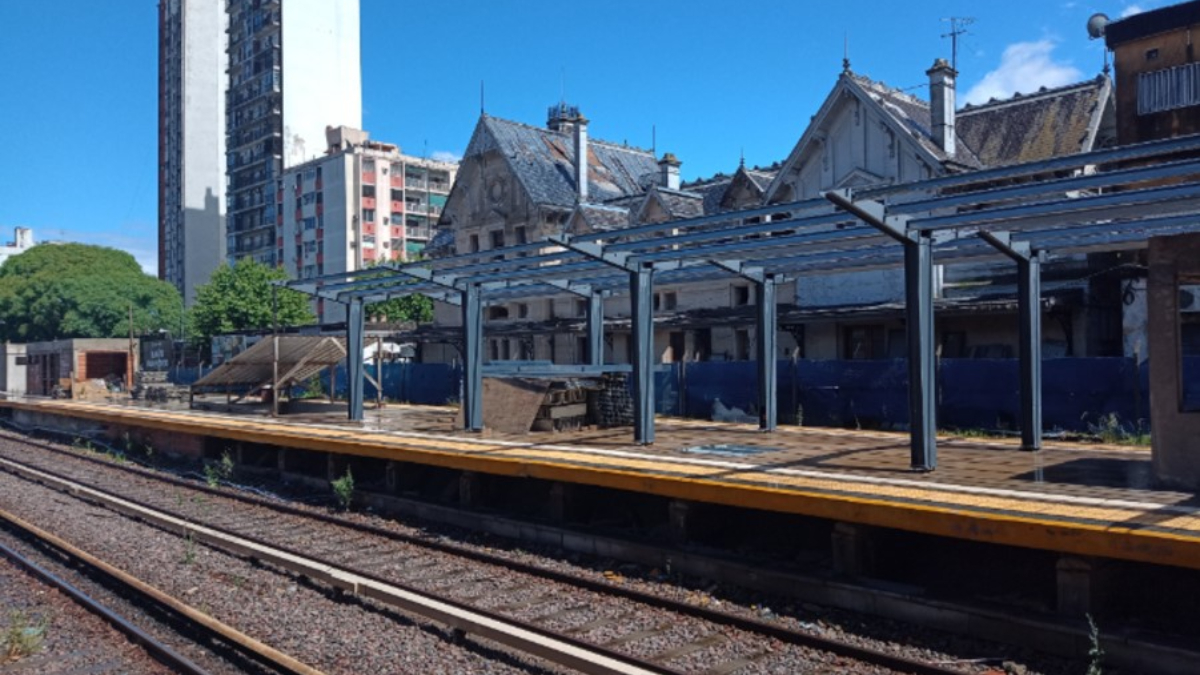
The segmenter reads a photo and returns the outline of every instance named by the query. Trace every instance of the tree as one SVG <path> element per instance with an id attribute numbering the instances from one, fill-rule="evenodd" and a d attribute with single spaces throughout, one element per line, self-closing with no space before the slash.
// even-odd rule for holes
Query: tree
<path id="1" fill-rule="evenodd" d="M 144 273 L 131 254 L 111 248 L 75 243 L 39 245 L 8 259 L 0 268 L 0 339 L 20 342 L 72 338 L 123 337 L 130 333 L 130 310 L 132 306 L 132 329 L 136 335 L 163 330 L 178 332 L 185 315 L 179 293 L 172 285 Z"/>
<path id="2" fill-rule="evenodd" d="M 289 279 L 283 268 L 273 268 L 245 257 L 232 267 L 224 263 L 213 272 L 209 282 L 197 288 L 196 300 L 192 310 L 192 324 L 197 339 L 206 342 L 214 335 L 231 332 L 272 328 L 277 313 L 279 326 L 293 326 L 310 324 L 316 322 L 306 294 L 283 288 L 275 288 L 271 282 Z"/>
<path id="3" fill-rule="evenodd" d="M 411 294 L 368 305 L 364 308 L 366 316 L 373 317 L 391 322 L 402 322 L 409 321 L 419 323 L 433 321 L 433 301 L 425 295 L 417 294 Z M 383 266 L 379 261 L 371 261 L 365 266 L 369 269 Z"/>

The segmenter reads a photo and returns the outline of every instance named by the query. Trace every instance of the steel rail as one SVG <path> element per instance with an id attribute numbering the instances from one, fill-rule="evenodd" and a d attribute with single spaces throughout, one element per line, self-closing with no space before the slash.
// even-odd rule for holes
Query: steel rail
<path id="1" fill-rule="evenodd" d="M 201 525 L 131 498 L 123 497 L 102 489 L 90 487 L 71 479 L 9 459 L 0 459 L 0 467 L 24 478 L 67 493 L 169 532 L 175 532 L 237 556 L 259 560 L 338 589 L 416 614 L 464 633 L 468 633 L 591 675 L 682 675 L 679 671 L 488 611 L 479 609 L 374 575 L 352 570 L 264 540 L 210 525 Z"/>
<path id="2" fill-rule="evenodd" d="M 163 607 L 186 620 L 189 624 L 232 644 L 235 648 L 279 670 L 297 675 L 324 675 L 320 671 L 268 646 L 176 599 L 155 587 L 96 557 L 60 538 L 4 510 L 0 510 L 0 519 L 67 555 L 71 559 L 99 572 L 153 604 Z M 207 672 L 161 645 L 164 651 L 173 654 L 172 659 L 179 659 L 181 670 L 199 675 Z M 133 631 L 142 632 L 127 622 L 113 624 L 125 633 L 126 626 Z M 147 634 L 141 634 L 136 641 L 158 642 Z"/>
<path id="3" fill-rule="evenodd" d="M 628 587 L 617 586 L 601 581 L 506 558 L 502 556 L 443 541 L 436 541 L 404 534 L 366 523 L 355 522 L 335 515 L 311 511 L 251 494 L 210 487 L 202 483 L 130 465 L 119 465 L 24 437 L 17 437 L 18 441 L 55 453 L 98 465 L 271 510 L 287 515 L 308 519 L 479 562 L 498 566 L 598 593 L 621 597 L 654 607 L 777 639 L 784 642 L 819 650 L 913 675 L 961 675 L 963 671 L 912 659 L 848 642 L 844 642 L 748 617 L 688 603 Z M 0 434 L 12 438 L 11 434 Z"/>
<path id="4" fill-rule="evenodd" d="M 0 555 L 42 582 L 63 593 L 78 605 L 100 618 L 147 652 L 156 660 L 177 672 L 189 675 L 207 675 L 207 671 L 139 627 L 130 620 L 90 596 L 80 589 L 0 541 Z M 16 525 L 15 518 L 6 512 L 0 511 L 0 518 Z M 21 528 L 30 535 L 35 535 L 32 530 Z"/>

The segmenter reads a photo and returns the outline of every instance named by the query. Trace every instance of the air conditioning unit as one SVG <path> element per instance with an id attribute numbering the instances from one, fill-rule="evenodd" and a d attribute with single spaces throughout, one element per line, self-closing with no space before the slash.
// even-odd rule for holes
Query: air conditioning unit
<path id="1" fill-rule="evenodd" d="M 1200 314 L 1200 284 L 1179 285 L 1179 296 L 1178 300 L 1180 313 Z"/>

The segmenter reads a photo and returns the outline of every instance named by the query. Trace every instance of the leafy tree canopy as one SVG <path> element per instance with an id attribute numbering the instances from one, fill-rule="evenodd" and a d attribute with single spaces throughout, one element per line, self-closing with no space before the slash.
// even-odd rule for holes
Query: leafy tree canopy
<path id="1" fill-rule="evenodd" d="M 70 338 L 122 337 L 129 334 L 131 305 L 133 332 L 137 335 L 165 330 L 178 334 L 184 315 L 180 294 L 172 285 L 144 273 L 131 254 L 111 248 L 83 244 L 41 244 L 10 258 L 0 268 L 0 337 L 5 340 L 23 342 Z"/>
<path id="2" fill-rule="evenodd" d="M 391 322 L 413 322 L 420 323 L 433 321 L 433 301 L 424 295 L 417 294 L 395 297 L 385 301 L 369 304 L 364 308 L 366 316 L 371 317 L 375 320 Z M 380 267 L 381 263 L 377 261 L 367 262 L 366 268 Z"/>
<path id="3" fill-rule="evenodd" d="M 294 326 L 310 324 L 315 321 L 307 296 L 296 291 L 272 286 L 271 282 L 289 279 L 283 268 L 274 268 L 244 257 L 232 267 L 224 263 L 214 271 L 208 283 L 198 287 L 195 302 L 192 308 L 193 329 L 198 339 L 206 341 L 214 335 L 230 332 L 272 328 L 274 324 L 273 304 L 277 303 L 278 321 L 280 326 Z"/>

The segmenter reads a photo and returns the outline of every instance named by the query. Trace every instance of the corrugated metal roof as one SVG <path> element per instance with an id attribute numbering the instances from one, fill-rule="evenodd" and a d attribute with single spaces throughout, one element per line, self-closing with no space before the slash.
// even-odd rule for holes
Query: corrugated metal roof
<path id="1" fill-rule="evenodd" d="M 275 351 L 274 340 L 279 339 L 278 371 L 281 387 L 291 382 L 300 382 L 343 360 L 347 354 L 344 339 L 336 337 L 282 335 L 277 337 L 266 337 L 193 384 L 193 389 L 214 388 L 240 389 L 247 387 L 260 387 L 271 383 L 274 376 Z"/>

